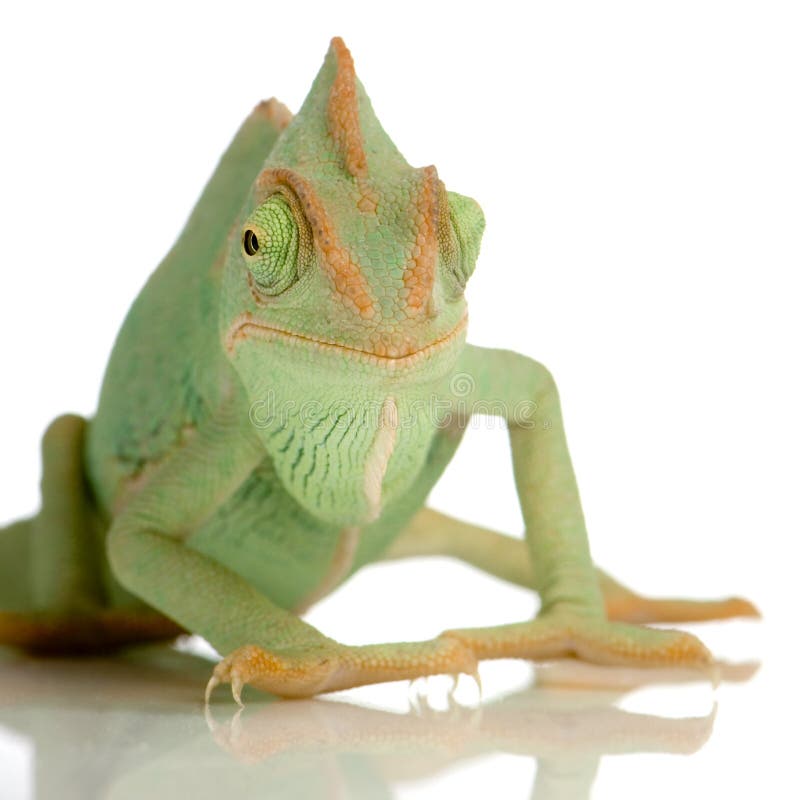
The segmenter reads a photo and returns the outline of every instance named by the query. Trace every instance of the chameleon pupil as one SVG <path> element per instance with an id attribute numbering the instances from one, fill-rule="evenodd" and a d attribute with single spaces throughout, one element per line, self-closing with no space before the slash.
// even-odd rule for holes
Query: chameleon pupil
<path id="1" fill-rule="evenodd" d="M 259 245 L 257 237 L 255 233 L 252 229 L 248 229 L 245 233 L 244 244 L 244 248 L 247 254 L 251 256 L 257 252 Z"/>

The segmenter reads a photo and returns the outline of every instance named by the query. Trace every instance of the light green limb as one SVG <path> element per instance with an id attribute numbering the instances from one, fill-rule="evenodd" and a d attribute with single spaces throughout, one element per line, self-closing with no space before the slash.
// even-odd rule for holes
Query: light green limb
<path id="1" fill-rule="evenodd" d="M 244 683 L 284 695 L 306 695 L 387 680 L 409 679 L 424 675 L 465 672 L 475 674 L 478 659 L 511 657 L 541 659 L 575 656 L 595 663 L 646 666 L 680 665 L 707 668 L 711 655 L 697 639 L 683 632 L 649 629 L 607 621 L 600 587 L 589 553 L 578 497 L 560 422 L 560 414 L 549 376 L 545 380 L 538 366 L 518 356 L 498 360 L 496 366 L 486 353 L 472 348 L 462 368 L 472 375 L 476 391 L 465 414 L 475 413 L 484 397 L 499 403 L 496 411 L 509 417 L 517 483 L 526 523 L 533 585 L 542 595 L 544 612 L 535 620 L 487 628 L 451 630 L 428 642 L 380 644 L 351 648 L 333 642 L 303 647 L 254 644 L 238 648 L 218 665 L 209 687 L 229 681 L 237 700 Z M 539 431 L 523 427 L 525 408 L 522 398 L 534 399 L 553 427 Z M 186 617 L 186 624 L 205 634 L 203 627 Z M 557 556 L 564 558 L 567 568 L 562 568 Z M 147 601 L 159 603 L 151 593 Z M 143 557 L 151 557 L 147 547 Z M 517 579 L 521 574 L 509 571 Z"/>
<path id="2" fill-rule="evenodd" d="M 465 352 L 462 368 L 471 376 L 474 387 L 471 411 L 484 410 L 504 418 L 508 423 L 516 485 L 524 521 L 535 586 L 541 595 L 543 612 L 557 608 L 594 616 L 603 616 L 603 599 L 591 557 L 581 504 L 564 431 L 557 389 L 550 373 L 539 363 L 510 351 L 497 351 L 468 346 Z"/>
<path id="3" fill-rule="evenodd" d="M 58 614 L 84 614 L 100 608 L 104 603 L 100 550 L 101 533 L 87 494 L 83 469 L 83 452 L 86 421 L 78 415 L 63 415 L 52 422 L 45 433 L 42 442 L 43 471 L 41 484 L 42 508 L 32 524 L 31 561 L 34 606 L 37 610 Z"/>
<path id="4" fill-rule="evenodd" d="M 66 415 L 54 420 L 43 437 L 42 509 L 37 517 L 19 522 L 0 532 L 0 643 L 44 653 L 70 653 L 110 649 L 135 642 L 173 638 L 181 631 L 175 624 L 146 609 L 109 609 L 100 566 L 103 534 L 84 484 L 82 461 L 85 420 L 73 415 Z"/>
<path id="5" fill-rule="evenodd" d="M 240 412 L 213 417 L 184 447 L 171 456 L 115 521 L 108 536 L 108 555 L 115 574 L 124 586 L 185 628 L 204 637 L 226 657 L 215 669 L 207 694 L 220 682 L 230 682 L 237 701 L 245 683 L 282 695 L 306 695 L 377 681 L 414 677 L 474 665 L 474 658 L 456 641 L 353 647 L 346 647 L 326 637 L 293 614 L 277 606 L 237 574 L 184 544 L 184 540 L 231 495 L 264 456 L 252 430 L 247 430 L 247 417 Z"/>
<path id="6" fill-rule="evenodd" d="M 29 572 L 32 519 L 25 519 L 13 523 L 0 531 L 0 611 L 26 611 L 31 609 L 32 601 Z"/>
<path id="7" fill-rule="evenodd" d="M 434 555 L 454 557 L 496 577 L 523 587 L 537 590 L 527 545 L 525 541 L 468 523 L 425 507 L 413 519 L 384 555 L 385 559 L 397 559 L 415 556 Z M 629 622 L 686 622 L 746 616 L 758 616 L 758 612 L 751 603 L 741 598 L 733 597 L 721 599 L 699 600 L 672 598 L 650 598 L 639 595 L 618 582 L 598 567 L 596 571 L 608 619 Z"/>
<path id="8" fill-rule="evenodd" d="M 527 358 L 507 351 L 492 351 L 468 346 L 458 368 L 470 377 L 471 394 L 465 400 L 465 414 L 488 413 L 504 418 L 508 423 L 516 484 L 525 525 L 532 580 L 541 597 L 541 612 L 535 620 L 492 627 L 452 630 L 442 635 L 463 643 L 479 658 L 519 657 L 533 659 L 573 656 L 600 664 L 634 664 L 640 666 L 678 665 L 705 668 L 711 663 L 711 654 L 695 637 L 679 631 L 657 630 L 607 620 L 600 583 L 592 563 L 580 501 L 565 438 L 555 384 L 545 367 Z"/>
<path id="9" fill-rule="evenodd" d="M 184 540 L 233 493 L 264 456 L 260 446 L 247 426 L 247 414 L 224 412 L 211 419 L 180 449 L 171 456 L 113 523 L 108 539 L 108 554 L 114 573 L 125 587 L 183 627 L 203 636 L 221 652 L 226 653 L 240 646 L 253 644 L 279 648 L 312 644 L 326 641 L 322 635 L 294 615 L 278 607 L 235 573 L 185 545 Z"/>
<path id="10" fill-rule="evenodd" d="M 104 593 L 100 576 L 99 533 L 86 490 L 83 472 L 83 445 L 86 421 L 77 415 L 64 415 L 53 421 L 45 433 L 42 442 L 42 507 L 37 517 L 19 522 L 0 532 L 0 612 L 46 612 L 54 615 L 83 614 L 102 606 Z"/>
<path id="11" fill-rule="evenodd" d="M 416 556 L 451 556 L 504 580 L 526 588 L 535 589 L 528 551 L 525 542 L 455 518 L 428 508 L 423 508 L 412 519 L 408 525 L 384 554 L 384 559 L 399 559 Z"/>

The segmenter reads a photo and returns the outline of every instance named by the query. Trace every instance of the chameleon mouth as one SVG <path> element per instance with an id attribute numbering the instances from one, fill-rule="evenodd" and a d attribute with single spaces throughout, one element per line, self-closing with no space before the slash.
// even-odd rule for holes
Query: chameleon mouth
<path id="1" fill-rule="evenodd" d="M 249 312 L 245 312 L 235 319 L 225 337 L 224 344 L 227 351 L 232 354 L 240 342 L 249 339 L 258 339 L 264 341 L 281 341 L 288 344 L 314 348 L 318 350 L 343 353 L 367 363 L 390 369 L 398 369 L 412 366 L 445 349 L 467 329 L 467 313 L 463 316 L 453 329 L 440 338 L 414 351 L 394 354 L 390 353 L 379 353 L 308 336 L 265 324 L 254 320 Z"/>

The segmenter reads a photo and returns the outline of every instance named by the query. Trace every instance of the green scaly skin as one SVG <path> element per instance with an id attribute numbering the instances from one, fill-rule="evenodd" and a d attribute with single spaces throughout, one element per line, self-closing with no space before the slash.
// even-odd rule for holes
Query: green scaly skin
<path id="1" fill-rule="evenodd" d="M 136 299 L 117 338 L 93 420 L 62 416 L 44 435 L 43 511 L 0 533 L 4 565 L 25 564 L 26 570 L 0 568 L 0 641 L 40 650 L 89 649 L 173 636 L 182 629 L 201 634 L 225 656 L 208 686 L 229 680 L 238 700 L 244 683 L 283 695 L 307 695 L 372 682 L 462 671 L 474 674 L 479 658 L 575 656 L 600 663 L 708 666 L 710 654 L 695 637 L 608 620 L 700 619 L 757 613 L 747 601 L 654 601 L 637 596 L 593 568 L 553 378 L 542 365 L 518 354 L 466 346 L 465 285 L 474 268 L 485 221 L 475 201 L 446 190 L 433 168 L 410 168 L 379 124 L 342 42 L 336 38 L 300 112 L 294 119 L 276 100 L 261 104 L 247 119 L 221 161 L 178 241 Z M 540 592 L 543 610 L 537 619 L 496 628 L 449 631 L 431 641 L 351 647 L 332 641 L 297 615 L 370 561 L 425 552 L 448 553 Z M 527 530 L 525 545 L 424 509 L 425 498 L 450 459 L 471 413 L 500 414 L 509 424 L 516 482 Z"/>

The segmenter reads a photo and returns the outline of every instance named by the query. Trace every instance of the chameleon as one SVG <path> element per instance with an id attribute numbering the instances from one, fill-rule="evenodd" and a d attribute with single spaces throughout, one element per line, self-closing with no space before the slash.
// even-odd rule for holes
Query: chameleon
<path id="1" fill-rule="evenodd" d="M 595 567 L 565 437 L 556 384 L 548 368 L 523 354 L 467 344 L 466 285 L 476 265 L 485 221 L 477 201 L 447 189 L 433 166 L 414 168 L 407 163 L 378 121 L 345 43 L 336 37 L 297 115 L 273 98 L 258 104 L 234 135 L 176 242 L 132 304 L 115 341 L 92 419 L 66 413 L 51 423 L 42 438 L 41 510 L 0 530 L 0 643 L 41 654 L 96 652 L 193 633 L 203 637 L 220 653 L 205 694 L 226 683 L 239 704 L 245 685 L 282 697 L 307 696 L 375 683 L 442 674 L 477 676 L 480 660 L 574 658 L 605 665 L 713 667 L 712 654 L 693 634 L 647 624 L 759 615 L 753 604 L 739 597 L 711 600 L 657 599 L 638 594 Z M 538 593 L 541 603 L 535 618 L 491 627 L 447 630 L 431 640 L 353 646 L 334 640 L 303 620 L 303 613 L 369 563 L 423 554 L 447 555 Z M 525 527 L 524 540 L 468 523 L 426 507 L 426 498 L 458 447 L 467 423 L 477 413 L 500 417 L 508 431 L 516 487 Z"/>

